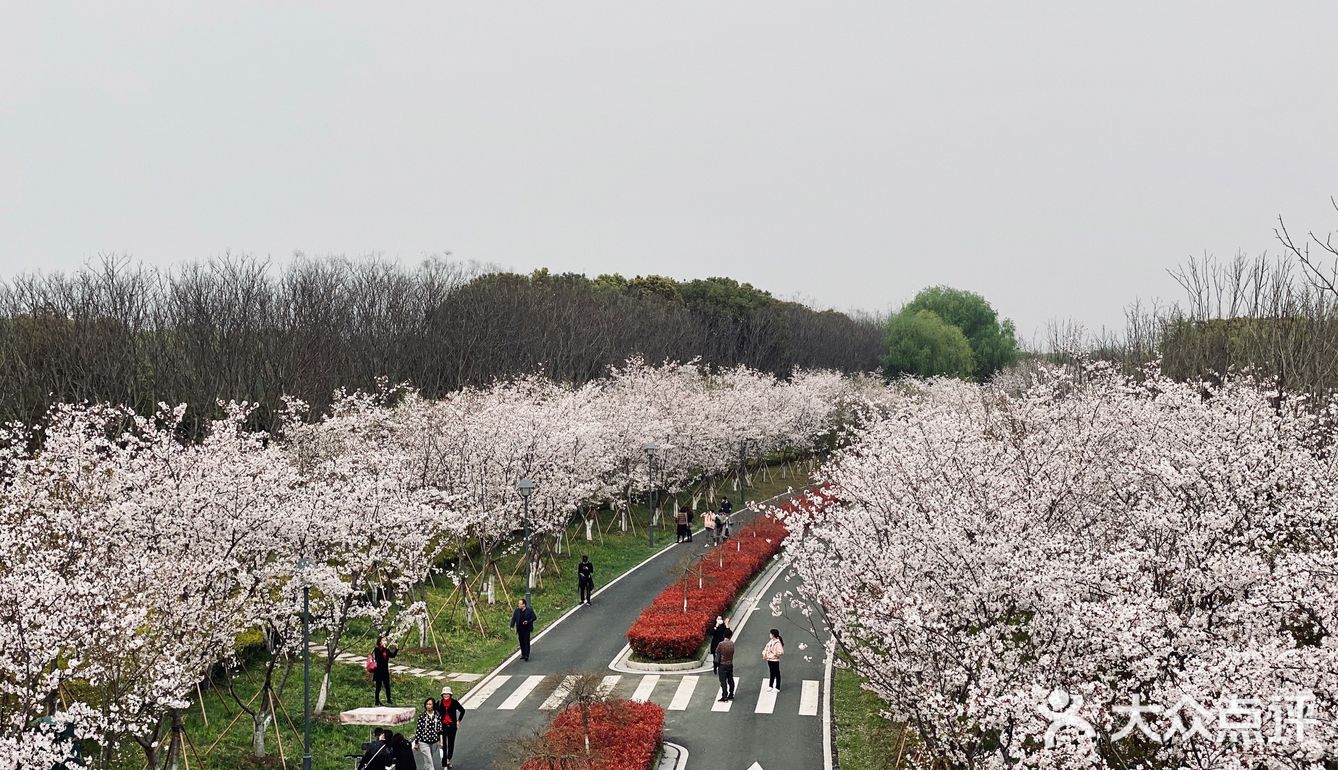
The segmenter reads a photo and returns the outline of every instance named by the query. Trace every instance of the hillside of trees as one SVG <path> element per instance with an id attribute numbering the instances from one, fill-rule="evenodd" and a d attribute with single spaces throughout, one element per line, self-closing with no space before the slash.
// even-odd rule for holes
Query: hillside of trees
<path id="1" fill-rule="evenodd" d="M 883 329 L 876 319 L 815 310 L 729 278 L 676 281 L 667 277 L 534 273 L 526 276 L 435 257 L 411 268 L 384 261 L 301 257 L 280 268 L 255 258 L 224 257 L 161 271 L 123 259 L 109 259 L 74 273 L 17 275 L 0 286 L 0 419 L 35 422 L 52 403 L 89 400 L 122 403 L 148 414 L 160 402 L 191 405 L 187 429 L 196 433 L 217 399 L 242 399 L 258 403 L 257 427 L 266 427 L 283 395 L 304 399 L 320 412 L 338 388 L 370 388 L 378 377 L 414 383 L 428 397 L 522 373 L 540 373 L 560 381 L 585 382 L 637 353 L 649 361 L 700 359 L 711 368 L 745 364 L 784 377 L 798 367 L 867 372 L 878 368 Z"/>

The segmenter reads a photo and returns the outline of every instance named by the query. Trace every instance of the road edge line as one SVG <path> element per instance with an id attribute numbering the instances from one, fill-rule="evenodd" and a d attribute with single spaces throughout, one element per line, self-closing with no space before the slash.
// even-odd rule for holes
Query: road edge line
<path id="1" fill-rule="evenodd" d="M 833 760 L 832 707 L 833 698 L 832 685 L 833 668 L 836 649 L 834 638 L 829 636 L 827 647 L 827 659 L 824 674 L 825 697 L 823 701 L 823 740 L 824 770 L 834 770 Z"/>

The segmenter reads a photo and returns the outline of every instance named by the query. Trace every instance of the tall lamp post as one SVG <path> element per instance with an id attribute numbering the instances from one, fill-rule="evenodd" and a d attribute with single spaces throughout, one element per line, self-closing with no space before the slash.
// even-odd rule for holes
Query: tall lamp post
<path id="1" fill-rule="evenodd" d="M 649 509 L 648 524 L 648 544 L 650 548 L 654 548 L 655 493 L 653 472 L 654 464 L 654 456 L 658 447 L 652 442 L 647 442 L 642 446 L 647 456 Z"/>
<path id="2" fill-rule="evenodd" d="M 531 561 L 530 536 L 530 528 L 528 514 L 528 502 L 536 485 L 532 479 L 524 478 L 518 482 L 518 491 L 522 499 L 522 503 L 524 534 L 524 545 L 526 557 L 526 573 L 525 602 L 527 607 L 532 607 L 531 592 L 532 588 L 533 570 Z"/>
<path id="3" fill-rule="evenodd" d="M 749 446 L 756 443 L 755 439 L 747 438 L 740 439 L 740 467 L 739 471 L 740 491 L 740 508 L 746 508 L 747 504 L 748 452 Z"/>
<path id="4" fill-rule="evenodd" d="M 304 697 L 303 722 L 303 749 L 302 770 L 312 770 L 311 731 L 310 674 L 310 638 L 309 608 L 310 584 L 306 572 L 311 565 L 311 561 L 305 557 L 296 562 L 296 571 L 302 578 L 303 601 L 302 621 L 303 627 L 302 643 L 303 649 L 303 693 Z"/>

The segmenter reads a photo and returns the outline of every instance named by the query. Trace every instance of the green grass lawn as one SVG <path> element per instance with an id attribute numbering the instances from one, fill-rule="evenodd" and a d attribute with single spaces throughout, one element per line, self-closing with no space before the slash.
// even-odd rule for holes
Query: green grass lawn
<path id="1" fill-rule="evenodd" d="M 881 714 L 886 705 L 877 695 L 861 688 L 862 677 L 853 669 L 848 667 L 837 667 L 834 672 L 833 708 L 836 725 L 836 745 L 837 763 L 841 770 L 900 770 L 909 764 L 904 755 L 909 747 L 902 747 L 902 727 Z"/>
<path id="2" fill-rule="evenodd" d="M 451 672 L 488 673 L 516 648 L 516 639 L 508 624 L 512 608 L 500 588 L 495 591 L 496 605 L 480 604 L 480 617 L 487 633 L 466 624 L 462 605 L 451 616 L 449 586 L 442 580 L 427 589 L 436 647 L 416 648 L 417 636 L 405 641 L 394 663 Z M 550 568 L 543 585 L 533 591 L 537 633 L 576 604 L 578 596 L 575 567 L 583 553 L 595 564 L 597 589 L 661 549 L 674 546 L 672 523 L 657 529 L 655 550 L 648 548 L 644 526 L 647 516 L 644 506 L 631 512 L 638 524 L 637 534 L 617 532 L 617 524 L 604 537 L 585 542 L 583 525 L 573 526 L 568 533 L 568 544 L 557 561 L 560 577 Z M 185 717 L 186 730 L 200 758 L 188 749 L 189 766 L 196 770 L 218 770 L 257 767 L 283 767 L 273 724 L 268 730 L 266 742 L 269 758 L 252 759 L 250 718 L 245 714 L 223 733 L 240 711 L 225 689 L 203 689 L 204 719 L 200 702 L 194 701 Z M 325 717 L 313 721 L 313 769 L 318 770 L 345 770 L 352 765 L 343 755 L 356 751 L 369 734 L 369 728 L 338 725 L 333 720 L 340 711 L 373 704 L 373 688 L 363 667 L 335 662 Z M 301 766 L 302 677 L 299 660 L 279 692 L 279 727 L 287 768 Z M 396 674 L 392 683 L 396 704 L 415 705 L 439 693 L 439 682 Z M 360 655 L 371 651 L 375 630 L 366 623 L 351 625 L 342 648 Z M 246 700 L 258 691 L 264 674 L 254 663 L 234 676 L 234 689 Z M 143 753 L 133 741 L 124 744 L 112 766 L 118 770 L 140 770 L 144 765 Z M 800 480 L 774 478 L 749 489 L 749 499 L 764 499 L 798 485 Z M 523 595 L 523 570 L 513 576 L 517 556 L 499 563 L 512 599 Z M 323 660 L 312 657 L 313 704 Z M 468 691 L 467 683 L 450 683 L 457 697 Z"/>

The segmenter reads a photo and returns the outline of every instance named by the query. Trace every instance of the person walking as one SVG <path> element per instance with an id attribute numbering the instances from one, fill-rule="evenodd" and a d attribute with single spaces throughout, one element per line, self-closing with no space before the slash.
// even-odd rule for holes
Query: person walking
<path id="1" fill-rule="evenodd" d="M 403 735 L 397 732 L 391 732 L 390 737 L 391 756 L 395 770 L 406 770 L 415 766 L 415 755 L 410 741 Z"/>
<path id="2" fill-rule="evenodd" d="M 711 637 L 710 648 L 710 655 L 712 656 L 713 668 L 713 673 L 718 673 L 719 661 L 717 652 L 720 642 L 724 640 L 726 634 L 729 630 L 722 616 L 717 615 L 714 622 L 714 625 L 710 632 Z"/>
<path id="3" fill-rule="evenodd" d="M 376 705 L 381 706 L 380 694 L 383 687 L 385 691 L 386 705 L 394 705 L 391 694 L 390 681 L 390 659 L 397 655 L 398 647 L 393 645 L 388 648 L 383 637 L 378 636 L 372 655 L 373 668 L 372 673 L 375 691 L 374 695 Z"/>
<path id="4" fill-rule="evenodd" d="M 706 547 L 711 547 L 716 541 L 716 517 L 714 513 L 708 509 L 703 515 L 703 523 L 705 530 Z"/>
<path id="5" fill-rule="evenodd" d="M 511 618 L 510 627 L 516 630 L 521 653 L 523 661 L 528 661 L 530 654 L 530 639 L 534 623 L 537 619 L 536 615 L 524 599 L 521 599 Z"/>
<path id="6" fill-rule="evenodd" d="M 451 688 L 447 686 L 442 689 L 436 712 L 441 724 L 442 746 L 442 752 L 441 756 L 443 768 L 450 768 L 452 762 L 457 730 L 463 719 L 466 710 L 460 702 L 454 699 Z"/>
<path id="7" fill-rule="evenodd" d="M 442 770 L 441 738 L 442 734 L 442 721 L 437 709 L 437 701 L 428 697 L 424 702 L 424 711 L 417 718 L 413 745 L 417 770 Z"/>
<path id="8" fill-rule="evenodd" d="M 588 605 L 592 603 L 591 598 L 593 587 L 593 580 L 594 566 L 589 560 L 588 555 L 582 555 L 580 563 L 577 568 L 578 578 L 578 586 L 580 594 L 580 603 Z"/>
<path id="9" fill-rule="evenodd" d="M 688 509 L 685 507 L 680 508 L 675 517 L 677 533 L 677 539 L 676 543 L 680 544 L 688 540 L 689 530 L 689 523 Z"/>
<path id="10" fill-rule="evenodd" d="M 774 692 L 780 692 L 781 677 L 780 666 L 780 660 L 784 652 L 783 640 L 777 628 L 770 630 L 770 637 L 764 647 L 762 654 L 763 659 L 767 662 L 769 670 L 769 687 Z"/>
<path id="11" fill-rule="evenodd" d="M 733 701 L 735 693 L 735 683 L 733 675 L 733 661 L 735 646 L 732 640 L 732 630 L 725 628 L 721 642 L 716 646 L 717 666 L 717 672 L 721 687 L 721 697 L 717 700 L 720 702 Z"/>
<path id="12" fill-rule="evenodd" d="M 362 746 L 364 753 L 358 762 L 357 770 L 383 770 L 391 760 L 391 748 L 387 742 L 389 731 L 378 726 L 374 731 L 374 736 L 372 740 Z"/>

